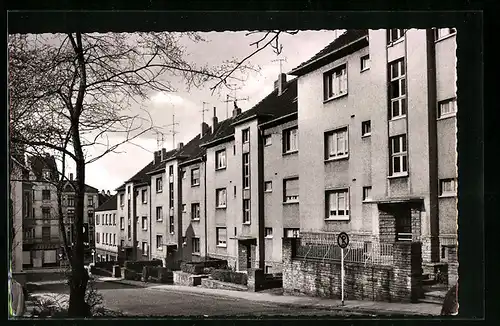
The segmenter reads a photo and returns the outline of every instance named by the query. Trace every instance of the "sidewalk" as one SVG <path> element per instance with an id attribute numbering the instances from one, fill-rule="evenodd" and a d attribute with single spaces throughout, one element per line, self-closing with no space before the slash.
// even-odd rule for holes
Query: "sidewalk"
<path id="1" fill-rule="evenodd" d="M 211 289 L 199 287 L 193 287 L 174 285 L 167 285 L 125 280 L 117 278 L 107 278 L 107 282 L 115 282 L 142 287 L 146 287 L 151 290 L 186 292 L 202 295 L 220 296 L 247 300 L 252 301 L 265 302 L 277 304 L 283 306 L 321 309 L 338 310 L 375 315 L 403 315 L 426 316 L 439 316 L 441 309 L 440 305 L 428 303 L 397 303 L 349 300 L 344 302 L 344 306 L 342 306 L 341 300 L 302 296 L 277 295 L 268 293 L 236 291 L 217 289 Z"/>

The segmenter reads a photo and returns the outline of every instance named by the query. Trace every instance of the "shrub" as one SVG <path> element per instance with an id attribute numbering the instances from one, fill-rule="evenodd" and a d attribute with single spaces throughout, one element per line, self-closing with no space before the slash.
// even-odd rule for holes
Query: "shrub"
<path id="1" fill-rule="evenodd" d="M 247 274 L 243 273 L 234 272 L 230 270 L 226 269 L 216 269 L 212 271 L 211 275 L 212 279 L 213 279 L 225 282 L 234 283 L 236 284 L 247 285 L 248 278 Z"/>
<path id="2" fill-rule="evenodd" d="M 131 270 L 136 272 L 137 273 L 142 273 L 144 265 L 145 266 L 162 266 L 162 261 L 160 260 L 153 260 L 149 261 L 126 261 L 124 264 L 124 268 L 127 270 Z"/>
<path id="3" fill-rule="evenodd" d="M 180 268 L 183 272 L 197 275 L 203 273 L 203 270 L 204 266 L 202 262 L 184 262 L 183 264 L 182 262 Z"/>

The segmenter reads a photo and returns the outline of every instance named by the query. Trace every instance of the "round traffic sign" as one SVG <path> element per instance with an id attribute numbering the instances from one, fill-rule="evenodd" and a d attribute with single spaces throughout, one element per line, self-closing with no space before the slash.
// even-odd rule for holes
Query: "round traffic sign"
<path id="1" fill-rule="evenodd" d="M 343 232 L 340 232 L 337 238 L 337 242 L 340 247 L 341 248 L 343 249 L 347 247 L 349 243 L 349 237 L 347 233 Z"/>

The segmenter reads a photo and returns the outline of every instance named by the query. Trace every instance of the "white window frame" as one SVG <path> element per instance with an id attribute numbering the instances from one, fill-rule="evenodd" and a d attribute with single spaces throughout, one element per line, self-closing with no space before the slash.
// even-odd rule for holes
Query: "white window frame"
<path id="1" fill-rule="evenodd" d="M 227 228 L 225 227 L 218 227 L 217 226 L 216 231 L 217 247 L 227 247 Z M 220 233 L 221 230 L 223 230 L 226 232 L 224 240 L 221 240 Z"/>
<path id="2" fill-rule="evenodd" d="M 156 191 L 157 193 L 161 193 L 163 189 L 163 182 L 162 177 L 157 177 L 155 183 L 156 181 Z"/>
<path id="3" fill-rule="evenodd" d="M 445 178 L 439 180 L 439 189 L 440 197 L 454 197 L 457 195 L 457 191 L 458 181 L 456 178 Z M 445 189 L 446 185 L 452 186 L 451 187 L 451 189 Z"/>
<path id="4" fill-rule="evenodd" d="M 148 229 L 147 216 L 142 216 L 141 219 L 142 229 L 143 231 L 147 231 Z"/>
<path id="5" fill-rule="evenodd" d="M 269 239 L 273 238 L 273 228 L 270 227 L 266 227 L 265 230 L 265 238 Z"/>
<path id="6" fill-rule="evenodd" d="M 113 246 L 116 246 L 116 235 L 114 232 L 113 237 Z"/>
<path id="7" fill-rule="evenodd" d="M 157 222 L 162 222 L 163 220 L 163 207 L 161 206 L 156 206 L 155 211 L 155 217 Z M 159 213 L 161 214 L 158 214 Z"/>
<path id="8" fill-rule="evenodd" d="M 220 189 L 216 189 L 216 208 L 226 208 L 227 206 L 227 192 L 226 188 L 218 188 Z"/>
<path id="9" fill-rule="evenodd" d="M 366 137 L 371 136 L 371 120 L 365 120 L 367 121 L 362 121 L 361 130 L 362 128 L 362 137 Z M 369 130 L 366 130 L 367 129 Z"/>
<path id="10" fill-rule="evenodd" d="M 344 63 L 324 73 L 323 80 L 324 102 L 330 101 L 330 100 L 344 96 L 348 94 L 348 77 L 347 64 Z"/>
<path id="11" fill-rule="evenodd" d="M 251 222 L 251 203 L 250 199 L 243 199 L 243 224 L 250 224 Z M 244 207 L 246 206 L 246 203 L 248 203 L 248 207 Z"/>
<path id="12" fill-rule="evenodd" d="M 175 234 L 175 220 L 174 216 L 169 216 L 169 233 L 171 234 Z"/>
<path id="13" fill-rule="evenodd" d="M 297 127 L 293 127 L 282 131 L 284 132 L 283 133 L 283 153 L 285 154 L 298 152 L 299 148 L 298 147 L 299 143 L 298 138 L 299 137 L 298 133 L 298 129 Z"/>
<path id="14" fill-rule="evenodd" d="M 243 129 L 242 132 L 242 143 L 247 143 L 249 142 L 250 134 L 250 130 L 248 127 L 247 129 Z"/>
<path id="15" fill-rule="evenodd" d="M 456 34 L 456 28 L 434 28 L 434 34 L 435 40 L 436 42 L 446 38 L 452 35 Z"/>
<path id="16" fill-rule="evenodd" d="M 333 160 L 347 158 L 349 157 L 349 132 L 348 127 L 344 127 L 326 132 L 326 154 L 325 160 Z"/>
<path id="17" fill-rule="evenodd" d="M 144 241 L 143 240 L 141 248 L 142 252 L 143 257 L 144 256 L 148 256 L 148 243 Z"/>
<path id="18" fill-rule="evenodd" d="M 350 216 L 350 192 L 348 188 L 342 188 L 344 189 L 327 190 L 325 196 L 327 201 L 326 210 L 327 210 L 325 220 L 349 220 Z M 340 204 L 342 199 L 343 205 Z M 341 211 L 344 214 L 340 214 Z"/>
<path id="19" fill-rule="evenodd" d="M 98 232 L 96 232 L 96 243 L 100 243 L 100 233 Z"/>
<path id="20" fill-rule="evenodd" d="M 390 118 L 391 120 L 405 117 L 407 113 L 407 94 L 406 90 L 407 84 L 406 75 L 405 58 L 400 58 L 389 63 L 389 72 L 390 80 L 389 84 L 390 110 Z M 392 98 L 392 87 L 393 83 L 397 83 L 399 90 L 398 96 Z M 397 65 L 397 75 L 393 77 L 393 69 L 394 65 Z M 396 102 L 398 105 L 397 114 L 394 114 L 394 109 Z"/>
<path id="21" fill-rule="evenodd" d="M 191 241 L 192 243 L 192 254 L 200 254 L 201 250 L 200 242 L 200 238 L 198 237 L 193 237 Z"/>
<path id="22" fill-rule="evenodd" d="M 283 202 L 286 203 L 298 203 L 299 201 L 299 178 L 297 177 L 293 177 L 291 178 L 287 178 L 283 180 Z M 286 187 L 288 181 L 296 181 L 297 183 L 297 195 L 288 195 L 286 191 L 287 191 L 287 185 Z"/>
<path id="23" fill-rule="evenodd" d="M 142 191 L 141 189 L 141 196 L 142 202 L 143 204 L 147 204 L 147 189 L 143 189 Z"/>
<path id="24" fill-rule="evenodd" d="M 272 181 L 265 181 L 264 184 L 264 192 L 272 192 Z M 269 189 L 268 187 L 269 184 Z"/>
<path id="25" fill-rule="evenodd" d="M 157 234 L 156 237 L 156 247 L 157 251 L 163 251 L 163 235 L 161 234 Z"/>
<path id="26" fill-rule="evenodd" d="M 363 56 L 360 59 L 360 64 L 361 72 L 363 72 L 370 69 L 370 55 L 368 54 Z"/>
<path id="27" fill-rule="evenodd" d="M 216 160 L 216 165 L 215 169 L 217 170 L 221 170 L 226 168 L 227 166 L 227 161 L 226 149 L 222 149 L 215 152 Z"/>
<path id="28" fill-rule="evenodd" d="M 441 119 L 455 116 L 457 112 L 457 106 L 456 97 L 441 101 L 438 104 L 438 119 Z M 445 108 L 449 109 L 445 112 L 443 112 L 444 107 Z"/>
<path id="29" fill-rule="evenodd" d="M 182 204 L 182 213 L 186 213 L 187 212 L 186 209 L 187 208 L 186 204 Z"/>
<path id="30" fill-rule="evenodd" d="M 200 169 L 198 168 L 195 168 L 191 169 L 191 185 L 192 187 L 201 185 L 200 184 Z M 198 175 L 198 177 L 196 178 L 194 178 L 195 171 L 197 171 Z"/>
<path id="31" fill-rule="evenodd" d="M 242 155 L 243 167 L 242 165 L 243 173 L 243 188 L 246 189 L 250 189 L 250 155 L 249 153 L 245 153 Z"/>
<path id="32" fill-rule="evenodd" d="M 300 229 L 298 228 L 285 228 L 284 230 L 284 234 L 285 238 L 299 238 L 300 236 Z M 290 235 L 291 233 L 291 237 Z"/>
<path id="33" fill-rule="evenodd" d="M 366 186 L 361 190 L 363 191 L 362 198 L 363 201 L 370 201 L 372 199 L 371 195 L 372 187 L 370 186 Z"/>
<path id="34" fill-rule="evenodd" d="M 388 29 L 387 32 L 387 42 L 388 46 L 391 46 L 403 40 L 405 36 L 405 29 Z M 392 34 L 396 34 L 396 35 L 395 39 L 393 36 L 395 36 Z"/>
<path id="35" fill-rule="evenodd" d="M 398 135 L 390 138 L 390 166 L 391 176 L 404 176 L 408 175 L 408 164 L 409 166 L 407 151 L 407 139 L 406 134 L 401 134 L 403 135 Z M 399 158 L 399 172 L 395 172 L 395 168 L 398 164 L 395 163 L 397 158 Z M 399 139 L 399 146 L 396 145 L 395 139 Z M 404 161 L 406 158 L 406 168 L 405 170 Z"/>
<path id="36" fill-rule="evenodd" d="M 124 194 L 120 194 L 120 206 L 123 207 L 124 207 L 125 203 L 124 198 Z"/>
<path id="37" fill-rule="evenodd" d="M 126 217 L 122 216 L 120 218 L 120 228 L 121 230 L 125 230 L 125 218 Z"/>
<path id="38" fill-rule="evenodd" d="M 201 207 L 200 203 L 192 203 L 191 206 L 191 220 L 199 221 L 201 216 Z M 193 214 L 194 210 L 192 209 L 195 207 L 199 208 L 197 210 L 198 216 L 196 217 L 195 215 L 197 214 Z"/>
<path id="39" fill-rule="evenodd" d="M 264 138 L 264 146 L 266 147 L 272 145 L 272 135 L 266 135 L 262 138 Z"/>

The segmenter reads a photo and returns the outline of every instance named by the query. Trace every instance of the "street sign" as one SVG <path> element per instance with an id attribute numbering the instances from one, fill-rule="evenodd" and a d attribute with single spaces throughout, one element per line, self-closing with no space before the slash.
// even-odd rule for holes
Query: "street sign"
<path id="1" fill-rule="evenodd" d="M 349 237 L 347 233 L 343 232 L 340 232 L 337 238 L 337 242 L 339 246 L 339 247 L 343 249 L 347 247 L 349 243 Z"/>

